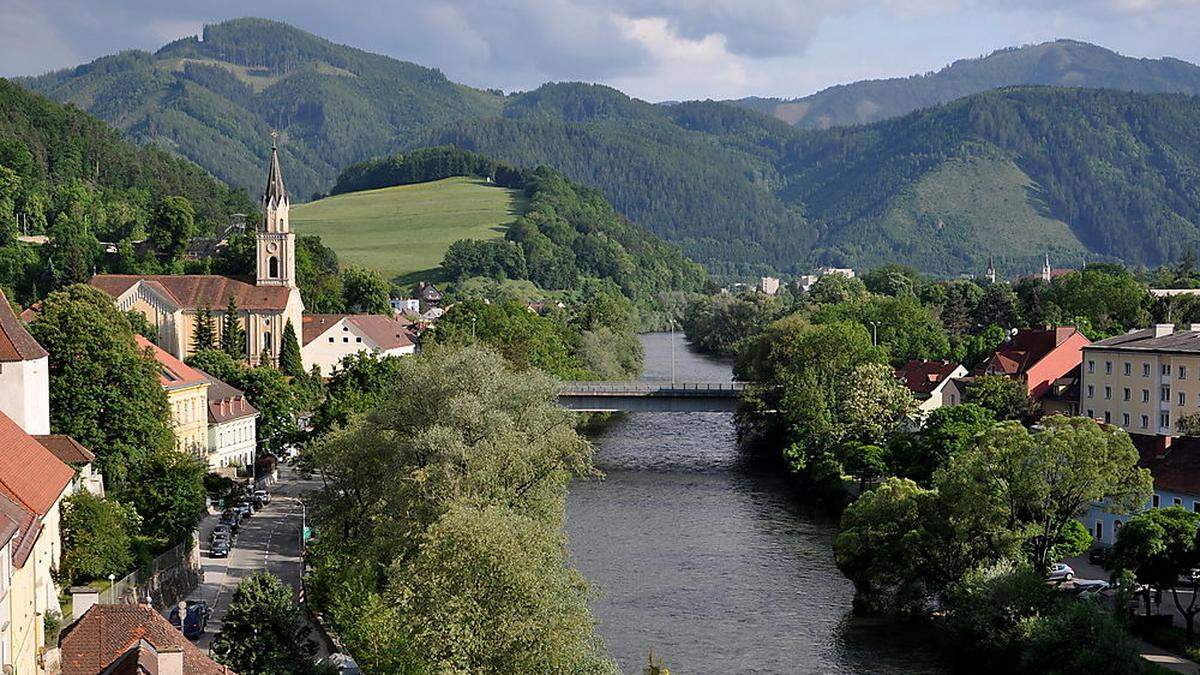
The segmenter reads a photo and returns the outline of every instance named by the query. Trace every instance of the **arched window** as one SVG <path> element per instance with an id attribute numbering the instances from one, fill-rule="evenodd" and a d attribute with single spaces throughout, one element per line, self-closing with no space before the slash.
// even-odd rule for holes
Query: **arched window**
<path id="1" fill-rule="evenodd" d="M 263 346 L 264 350 L 269 351 L 272 349 L 272 334 L 268 331 L 264 332 L 263 339 Z"/>
<path id="2" fill-rule="evenodd" d="M 268 262 L 268 278 L 279 278 L 279 262 L 277 256 L 270 256 Z"/>
<path id="3" fill-rule="evenodd" d="M 280 217 L 278 221 L 278 230 L 282 232 L 285 228 L 285 219 L 281 217 Z"/>

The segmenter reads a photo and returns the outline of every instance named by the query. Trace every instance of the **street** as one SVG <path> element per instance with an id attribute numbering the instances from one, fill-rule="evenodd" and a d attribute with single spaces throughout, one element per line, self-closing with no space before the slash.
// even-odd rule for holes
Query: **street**
<path id="1" fill-rule="evenodd" d="M 279 464 L 279 482 L 269 488 L 272 498 L 269 504 L 249 518 L 243 521 L 228 558 L 212 558 L 208 556 L 209 535 L 220 519 L 219 515 L 208 514 L 201 523 L 200 534 L 202 578 L 200 584 L 186 599 L 206 601 L 213 611 L 205 632 L 196 643 L 202 650 L 208 651 L 239 582 L 250 574 L 265 570 L 277 576 L 299 593 L 302 568 L 300 553 L 300 537 L 302 510 L 299 495 L 317 488 L 316 481 L 304 480 L 291 467 Z M 327 656 L 323 646 L 319 656 Z"/>

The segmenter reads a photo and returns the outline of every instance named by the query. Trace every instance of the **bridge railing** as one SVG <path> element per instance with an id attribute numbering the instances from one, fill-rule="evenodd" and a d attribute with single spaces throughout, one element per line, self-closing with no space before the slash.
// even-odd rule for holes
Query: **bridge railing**
<path id="1" fill-rule="evenodd" d="M 739 394 L 745 390 L 746 382 L 703 382 L 637 381 L 620 382 L 583 381 L 579 382 L 564 382 L 559 393 L 580 395 L 595 394 L 648 394 L 655 393 L 668 394 L 676 392 L 683 393 Z"/>

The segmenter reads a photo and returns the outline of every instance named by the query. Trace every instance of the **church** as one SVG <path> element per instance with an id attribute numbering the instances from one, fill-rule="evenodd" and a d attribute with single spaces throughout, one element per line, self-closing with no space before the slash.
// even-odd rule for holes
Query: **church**
<path id="1" fill-rule="evenodd" d="M 192 337 L 199 316 L 206 312 L 212 314 L 215 331 L 220 336 L 225 313 L 231 299 L 235 302 L 240 320 L 247 337 L 246 354 L 251 365 L 276 362 L 285 325 L 290 322 L 297 335 L 301 334 L 304 305 L 295 275 L 295 236 L 290 227 L 289 216 L 290 200 L 284 185 L 277 147 L 273 145 L 263 204 L 264 219 L 256 229 L 256 274 L 253 282 L 216 275 L 132 275 L 104 274 L 93 276 L 90 285 L 112 296 L 120 310 L 142 313 L 157 330 L 157 344 L 177 358 L 184 359 L 193 353 Z"/>

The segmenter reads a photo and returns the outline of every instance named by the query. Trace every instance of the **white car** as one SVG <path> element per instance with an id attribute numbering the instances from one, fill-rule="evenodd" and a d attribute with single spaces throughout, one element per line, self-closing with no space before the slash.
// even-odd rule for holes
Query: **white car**
<path id="1" fill-rule="evenodd" d="M 1074 579 L 1075 572 L 1070 566 L 1064 563 L 1057 563 L 1052 565 L 1047 575 L 1047 580 L 1056 581 L 1070 581 Z"/>

